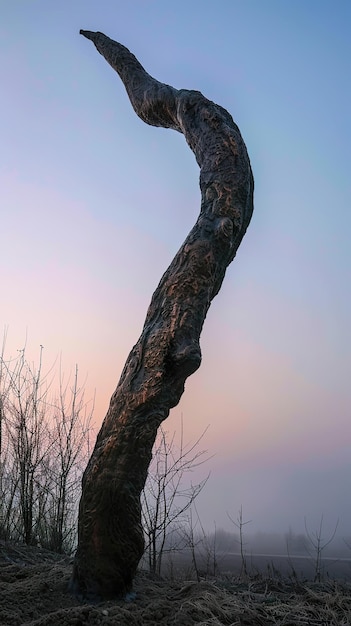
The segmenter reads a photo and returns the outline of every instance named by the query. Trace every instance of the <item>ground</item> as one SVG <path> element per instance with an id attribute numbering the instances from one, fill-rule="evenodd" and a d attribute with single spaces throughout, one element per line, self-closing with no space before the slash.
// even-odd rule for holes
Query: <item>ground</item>
<path id="1" fill-rule="evenodd" d="M 241 581 L 228 575 L 214 580 L 197 582 L 184 580 L 172 582 L 152 577 L 143 571 L 138 573 L 135 583 L 136 599 L 131 602 L 106 602 L 95 605 L 83 604 L 67 593 L 67 587 L 72 567 L 72 560 L 34 547 L 16 546 L 0 541 L 0 626 L 76 626 L 95 625 L 140 626 L 158 624 L 165 626 L 190 626 L 197 624 L 212 626 L 222 625 L 235 626 L 343 626 L 351 625 L 351 584 L 328 581 L 321 584 L 284 580 L 280 578 L 257 576 L 253 579 Z"/>

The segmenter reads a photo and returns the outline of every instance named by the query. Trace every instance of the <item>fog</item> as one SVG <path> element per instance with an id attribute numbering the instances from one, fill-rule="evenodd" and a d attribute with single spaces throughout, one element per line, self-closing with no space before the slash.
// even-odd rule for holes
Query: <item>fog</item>
<path id="1" fill-rule="evenodd" d="M 280 464 L 274 467 L 259 466 L 258 462 L 253 461 L 251 467 L 232 463 L 226 467 L 222 459 L 216 457 L 207 463 L 210 474 L 207 484 L 197 500 L 197 507 L 203 523 L 207 529 L 222 528 L 228 531 L 232 529 L 228 514 L 233 518 L 237 517 L 238 510 L 242 507 L 245 520 L 250 520 L 250 534 L 264 533 L 284 535 L 290 530 L 297 534 L 305 533 L 305 522 L 311 531 L 316 530 L 323 516 L 323 535 L 330 536 L 337 525 L 337 537 L 341 538 L 351 536 L 349 489 L 350 464 L 341 456 L 337 466 L 327 467 L 322 458 L 319 463 L 300 463 L 299 467 Z M 200 477 L 201 473 L 198 468 L 196 475 Z M 202 474 L 206 473 L 203 466 Z"/>
<path id="2" fill-rule="evenodd" d="M 326 535 L 321 519 L 318 528 L 311 530 L 306 526 L 304 533 L 294 533 L 291 529 L 285 534 L 260 532 L 254 533 L 250 532 L 249 523 L 242 518 L 239 511 L 238 517 L 233 520 L 234 533 L 218 528 L 208 535 L 195 519 L 192 530 L 184 526 L 169 532 L 163 551 L 162 572 L 167 573 L 195 569 L 198 575 L 208 576 L 221 574 L 230 576 L 232 574 L 243 576 L 256 574 L 272 576 L 276 579 L 283 577 L 299 580 L 308 580 L 323 581 L 327 579 L 347 581 L 351 580 L 351 536 L 344 538 L 336 536 L 336 526 L 330 535 Z"/>

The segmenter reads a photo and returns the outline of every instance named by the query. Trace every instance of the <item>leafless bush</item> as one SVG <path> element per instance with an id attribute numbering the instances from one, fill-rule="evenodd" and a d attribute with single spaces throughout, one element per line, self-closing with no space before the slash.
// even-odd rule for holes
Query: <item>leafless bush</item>
<path id="1" fill-rule="evenodd" d="M 322 559 L 324 550 L 333 540 L 335 536 L 339 522 L 339 520 L 337 520 L 333 531 L 327 540 L 323 538 L 323 515 L 321 515 L 319 526 L 316 531 L 310 532 L 307 526 L 307 521 L 305 517 L 305 529 L 309 544 L 307 547 L 307 551 L 314 565 L 314 582 L 321 582 L 324 576 Z"/>
<path id="2" fill-rule="evenodd" d="M 195 503 L 190 510 L 187 519 L 187 524 L 183 526 L 183 531 L 186 548 L 190 550 L 191 562 L 191 575 L 195 575 L 195 577 L 198 582 L 202 579 L 213 578 L 219 574 L 219 564 L 217 547 L 217 529 L 215 524 L 213 533 L 208 534 L 204 528 Z"/>
<path id="3" fill-rule="evenodd" d="M 75 542 L 75 527 L 81 475 L 89 453 L 89 436 L 91 428 L 92 409 L 84 401 L 84 390 L 78 385 L 78 370 L 76 369 L 72 385 L 60 372 L 59 393 L 53 394 L 52 390 L 54 379 L 53 370 L 43 375 L 43 349 L 41 345 L 37 367 L 27 360 L 25 348 L 18 351 L 14 358 L 5 358 L 6 333 L 0 357 L 0 537 L 33 545 L 37 544 L 60 552 L 72 550 Z"/>
<path id="4" fill-rule="evenodd" d="M 241 563 L 240 578 L 247 578 L 248 574 L 247 562 L 246 555 L 246 548 L 245 550 L 246 543 L 244 539 L 244 528 L 247 524 L 251 523 L 251 520 L 244 521 L 242 504 L 239 510 L 237 519 L 235 520 L 227 513 L 228 517 L 234 526 L 238 529 L 239 533 L 238 544 L 239 542 L 240 555 Z"/>
<path id="5" fill-rule="evenodd" d="M 153 451 L 153 457 L 144 489 L 141 496 L 142 510 L 142 519 L 146 541 L 144 558 L 150 571 L 160 574 L 164 555 L 173 553 L 184 548 L 184 538 L 181 529 L 186 519 L 186 514 L 206 483 L 208 476 L 203 480 L 195 484 L 186 485 L 186 478 L 194 469 L 208 460 L 205 450 L 199 449 L 199 445 L 206 431 L 193 443 L 185 446 L 183 439 L 183 426 L 182 422 L 178 442 L 177 444 L 175 432 L 170 439 L 167 433 L 161 426 Z"/>

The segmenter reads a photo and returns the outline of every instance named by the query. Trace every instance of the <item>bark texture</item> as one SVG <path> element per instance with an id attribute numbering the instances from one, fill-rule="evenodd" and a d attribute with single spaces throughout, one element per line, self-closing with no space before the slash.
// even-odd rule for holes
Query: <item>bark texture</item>
<path id="1" fill-rule="evenodd" d="M 148 124 L 170 128 L 183 133 L 200 167 L 201 210 L 198 219 L 164 275 L 152 297 L 141 336 L 129 354 L 84 475 L 79 512 L 79 534 L 71 585 L 72 591 L 88 599 L 119 597 L 129 592 L 144 546 L 141 522 L 140 495 L 145 482 L 158 427 L 181 398 L 186 378 L 199 368 L 201 361 L 199 338 L 210 303 L 220 289 L 227 267 L 234 257 L 250 221 L 253 209 L 253 180 L 248 154 L 239 130 L 228 112 L 196 91 L 175 89 L 152 78 L 128 49 L 101 33 L 80 30 L 81 34 L 90 40 L 122 79 L 133 107 L 138 116 Z"/>

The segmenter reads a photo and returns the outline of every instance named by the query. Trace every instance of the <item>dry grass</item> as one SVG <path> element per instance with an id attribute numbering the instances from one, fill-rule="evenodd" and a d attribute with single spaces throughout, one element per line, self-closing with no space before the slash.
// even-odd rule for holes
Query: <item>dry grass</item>
<path id="1" fill-rule="evenodd" d="M 140 626 L 158 624 L 165 626 L 190 626 L 194 624 L 210 626 L 226 625 L 231 626 L 342 626 L 351 625 L 351 585 L 329 582 L 321 584 L 291 582 L 278 579 L 258 577 L 254 580 L 241 581 L 228 577 L 212 581 L 188 582 L 183 581 L 173 582 L 153 578 L 144 572 L 139 573 L 135 582 L 136 599 L 132 602 L 107 602 L 96 605 L 82 604 L 65 592 L 71 571 L 71 561 L 41 550 L 8 545 L 0 542 L 0 624 L 4 626 L 69 626 L 97 625 Z"/>

